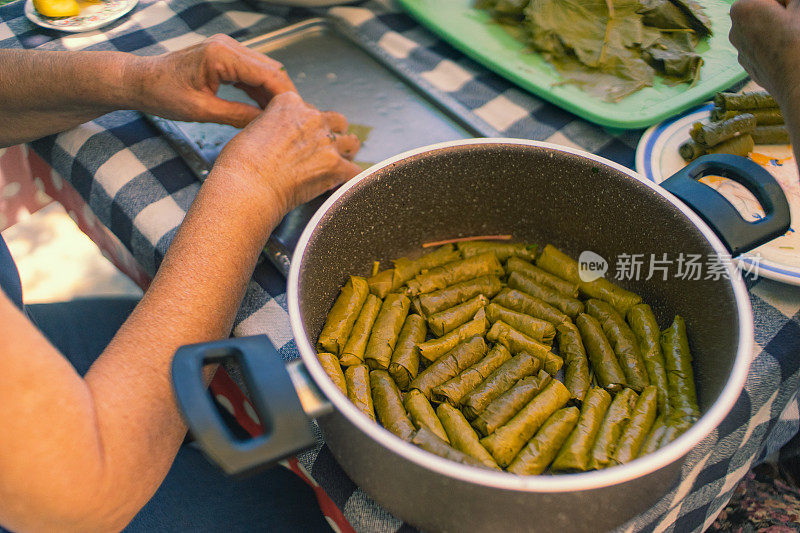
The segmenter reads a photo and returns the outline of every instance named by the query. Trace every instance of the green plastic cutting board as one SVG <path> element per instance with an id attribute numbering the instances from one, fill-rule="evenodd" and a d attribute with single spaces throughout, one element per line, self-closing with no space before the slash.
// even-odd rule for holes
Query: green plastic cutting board
<path id="1" fill-rule="evenodd" d="M 473 9 L 474 0 L 397 0 L 411 15 L 462 52 L 525 89 L 585 119 L 608 127 L 628 129 L 646 127 L 681 112 L 707 99 L 716 92 L 720 91 L 745 78 L 746 74 L 737 61 L 737 52 L 727 39 L 731 24 L 729 12 L 733 0 L 709 0 L 701 1 L 712 21 L 713 35 L 699 44 L 696 50 L 704 59 L 699 82 L 693 88 L 685 84 L 668 86 L 657 76 L 654 87 L 645 88 L 615 103 L 606 102 L 590 95 L 573 85 L 556 85 L 563 80 L 554 68 L 538 54 L 532 52 L 500 25 L 494 22 L 486 11 Z"/>

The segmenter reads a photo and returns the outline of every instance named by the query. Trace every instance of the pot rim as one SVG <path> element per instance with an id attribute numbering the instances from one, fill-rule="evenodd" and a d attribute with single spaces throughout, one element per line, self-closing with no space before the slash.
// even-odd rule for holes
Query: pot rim
<path id="1" fill-rule="evenodd" d="M 387 159 L 362 172 L 343 185 L 319 208 L 304 230 L 295 249 L 287 282 L 288 311 L 294 337 L 304 363 L 317 385 L 340 413 L 359 429 L 381 444 L 406 459 L 437 473 L 463 481 L 500 489 L 529 492 L 564 492 L 595 489 L 622 483 L 644 476 L 680 459 L 715 430 L 732 408 L 743 388 L 751 361 L 754 339 L 754 328 L 749 296 L 738 269 L 728 261 L 726 268 L 735 297 L 739 323 L 739 344 L 731 373 L 720 395 L 707 412 L 686 432 L 671 443 L 655 452 L 626 464 L 597 471 L 549 476 L 522 476 L 505 472 L 497 472 L 460 464 L 429 453 L 401 439 L 377 424 L 361 412 L 330 380 L 317 359 L 314 346 L 305 335 L 299 307 L 299 285 L 300 263 L 312 234 L 322 218 L 349 190 L 378 171 L 405 159 L 429 152 L 455 147 L 475 145 L 517 145 L 548 149 L 580 156 L 623 173 L 666 198 L 695 225 L 718 254 L 728 254 L 727 250 L 714 232 L 697 214 L 671 193 L 630 169 L 604 158 L 579 149 L 534 140 L 503 138 L 478 138 L 439 143 L 408 151 Z"/>

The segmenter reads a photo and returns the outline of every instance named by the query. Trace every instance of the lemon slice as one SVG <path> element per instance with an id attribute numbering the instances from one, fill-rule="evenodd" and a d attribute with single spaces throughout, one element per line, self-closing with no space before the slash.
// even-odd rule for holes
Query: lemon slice
<path id="1" fill-rule="evenodd" d="M 49 17 L 66 17 L 78 15 L 80 11 L 79 5 L 76 0 L 33 0 L 34 7 L 41 15 Z"/>

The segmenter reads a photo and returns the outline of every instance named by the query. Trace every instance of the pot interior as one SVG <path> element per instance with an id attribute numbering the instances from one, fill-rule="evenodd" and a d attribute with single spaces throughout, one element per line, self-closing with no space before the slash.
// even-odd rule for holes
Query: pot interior
<path id="1" fill-rule="evenodd" d="M 612 273 L 621 254 L 645 254 L 639 281 L 613 281 L 637 293 L 651 305 L 662 328 L 667 327 L 676 313 L 686 320 L 693 355 L 700 409 L 705 413 L 719 396 L 733 366 L 739 340 L 739 321 L 733 288 L 726 278 L 690 281 L 676 278 L 678 253 L 701 255 L 704 275 L 708 256 L 717 253 L 694 223 L 664 196 L 620 171 L 585 157 L 544 147 L 516 144 L 468 144 L 441 148 L 411 156 L 376 171 L 347 190 L 320 220 L 303 253 L 299 274 L 299 306 L 305 333 L 313 346 L 333 301 L 349 275 L 369 275 L 374 260 L 381 260 L 381 269 L 392 267 L 389 260 L 418 251 L 424 242 L 476 235 L 512 234 L 514 240 L 554 245 L 576 258 L 584 250 L 592 250 L 606 259 Z M 666 282 L 658 271 L 647 281 L 650 254 L 672 260 Z"/>

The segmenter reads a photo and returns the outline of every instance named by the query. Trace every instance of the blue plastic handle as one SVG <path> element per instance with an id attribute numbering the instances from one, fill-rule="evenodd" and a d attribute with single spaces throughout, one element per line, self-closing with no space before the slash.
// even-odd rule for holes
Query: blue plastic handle
<path id="1" fill-rule="evenodd" d="M 746 252 L 786 233 L 791 223 L 789 204 L 783 191 L 773 176 L 758 164 L 744 157 L 725 154 L 710 154 L 697 159 L 660 184 L 684 202 L 709 224 L 734 257 Z M 747 188 L 760 203 L 765 213 L 764 218 L 754 222 L 747 222 L 729 201 L 717 191 L 697 180 L 707 175 L 717 175 L 733 180 Z"/>
<path id="2" fill-rule="evenodd" d="M 237 474 L 272 465 L 280 460 L 312 446 L 315 442 L 310 426 L 310 420 L 304 412 L 281 358 L 265 335 L 222 340 L 215 342 L 184 346 L 178 349 L 172 362 L 172 381 L 177 403 L 192 434 L 208 456 L 230 474 Z M 238 440 L 228 428 L 217 410 L 204 383 L 203 368 L 206 364 L 219 363 L 234 358 L 239 364 L 255 410 L 264 428 L 262 435 L 246 440 Z"/>

